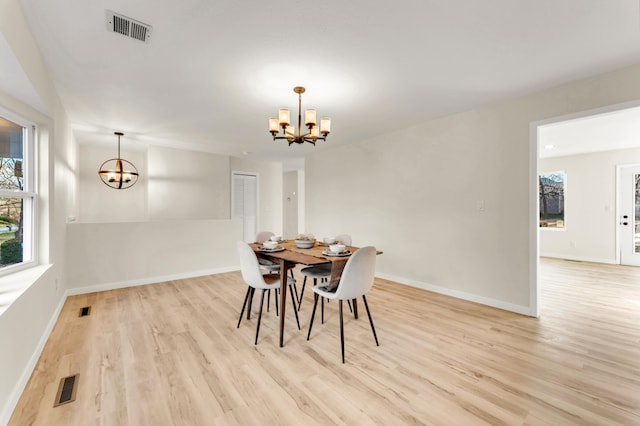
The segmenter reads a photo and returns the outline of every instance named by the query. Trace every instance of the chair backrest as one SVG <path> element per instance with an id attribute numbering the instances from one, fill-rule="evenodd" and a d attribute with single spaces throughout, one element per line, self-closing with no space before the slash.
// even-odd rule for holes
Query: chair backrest
<path id="1" fill-rule="evenodd" d="M 239 256 L 242 276 L 245 282 L 250 286 L 256 288 L 265 288 L 267 285 L 264 280 L 259 264 L 257 256 L 251 247 L 246 243 L 242 241 L 237 241 L 237 248 Z"/>
<path id="2" fill-rule="evenodd" d="M 348 246 L 352 246 L 352 240 L 350 235 L 346 234 L 341 234 L 334 237 L 334 238 L 339 241 L 343 244 Z"/>
<path id="3" fill-rule="evenodd" d="M 256 236 L 255 241 L 259 243 L 262 243 L 270 239 L 270 237 L 274 236 L 275 235 L 273 232 L 269 231 L 260 231 L 262 232 L 258 232 Z"/>
<path id="4" fill-rule="evenodd" d="M 375 276 L 376 248 L 372 246 L 368 246 L 359 249 L 349 258 L 342 273 L 335 295 L 335 299 L 348 300 L 354 299 L 365 294 L 369 291 L 373 284 Z"/>

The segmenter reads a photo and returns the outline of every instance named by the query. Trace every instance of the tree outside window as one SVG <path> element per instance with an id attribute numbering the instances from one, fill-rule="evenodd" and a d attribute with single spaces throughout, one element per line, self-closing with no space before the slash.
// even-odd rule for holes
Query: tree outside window
<path id="1" fill-rule="evenodd" d="M 565 195 L 564 193 L 566 176 L 564 172 L 557 172 L 539 175 L 539 191 L 540 215 L 539 226 L 542 228 L 565 228 L 564 205 Z"/>

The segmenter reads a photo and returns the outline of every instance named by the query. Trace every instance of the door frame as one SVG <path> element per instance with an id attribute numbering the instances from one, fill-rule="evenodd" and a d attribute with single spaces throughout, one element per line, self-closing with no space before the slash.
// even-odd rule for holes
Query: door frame
<path id="1" fill-rule="evenodd" d="M 529 304 L 529 315 L 539 317 L 540 313 L 539 300 L 538 272 L 539 268 L 539 202 L 538 181 L 539 159 L 538 127 L 559 122 L 577 119 L 636 107 L 640 106 L 640 99 L 628 102 L 621 103 L 554 117 L 530 123 L 529 128 L 529 246 L 529 287 L 530 291 Z M 618 229 L 616 229 L 616 244 L 618 244 Z M 618 228 L 617 221 L 620 216 L 616 215 L 616 228 Z"/>
<path id="2" fill-rule="evenodd" d="M 234 203 L 235 183 L 234 178 L 236 175 L 247 176 L 252 176 L 256 178 L 256 231 L 260 230 L 260 180 L 259 173 L 255 172 L 251 172 L 236 170 L 231 170 L 231 176 L 230 207 L 231 205 L 230 216 L 232 220 L 234 218 L 235 202 Z M 243 225 L 243 236 L 242 234 L 243 240 L 245 239 L 244 232 L 244 223 Z"/>

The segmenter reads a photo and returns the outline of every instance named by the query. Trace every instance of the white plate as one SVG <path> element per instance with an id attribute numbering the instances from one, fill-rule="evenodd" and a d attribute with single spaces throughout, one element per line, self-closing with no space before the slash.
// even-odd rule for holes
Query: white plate
<path id="1" fill-rule="evenodd" d="M 327 250 L 326 250 L 322 252 L 323 255 L 333 257 L 343 257 L 351 255 L 353 253 L 349 250 L 347 250 L 337 254 Z"/>
<path id="2" fill-rule="evenodd" d="M 261 246 L 257 248 L 259 250 L 257 251 L 268 252 L 278 252 L 286 250 L 284 249 L 286 248 L 282 247 L 279 246 L 273 249 L 269 249 Z"/>

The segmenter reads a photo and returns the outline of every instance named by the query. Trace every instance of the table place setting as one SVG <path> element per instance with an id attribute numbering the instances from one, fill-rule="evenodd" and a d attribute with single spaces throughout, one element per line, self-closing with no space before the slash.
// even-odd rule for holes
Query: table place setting
<path id="1" fill-rule="evenodd" d="M 298 234 L 294 240 L 294 242 L 297 248 L 304 249 L 308 249 L 314 247 L 316 241 L 315 237 L 311 234 Z"/>
<path id="2" fill-rule="evenodd" d="M 347 256 L 351 255 L 353 253 L 349 250 L 346 250 L 346 246 L 343 244 L 333 244 L 329 245 L 329 250 L 325 250 L 321 253 L 326 256 L 336 257 L 340 257 Z"/>
<path id="3" fill-rule="evenodd" d="M 262 243 L 262 245 L 257 247 L 258 252 L 259 251 L 266 252 L 278 252 L 283 251 L 286 249 L 283 247 L 278 245 L 280 241 L 276 240 L 277 241 L 268 240 Z"/>
<path id="4" fill-rule="evenodd" d="M 324 237 L 323 240 L 324 241 L 318 242 L 318 245 L 325 247 L 328 247 L 333 244 L 342 244 L 342 242 L 338 240 L 334 237 Z"/>

